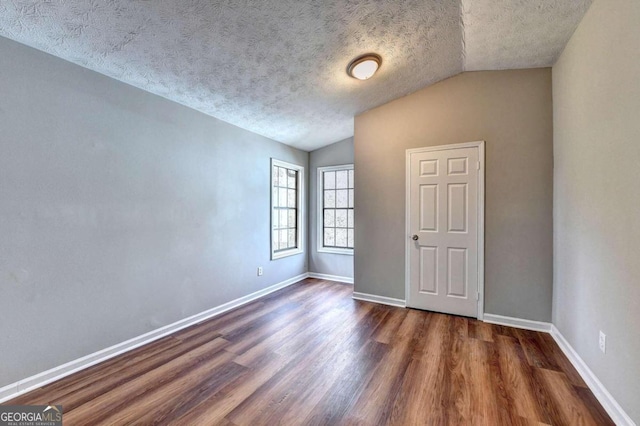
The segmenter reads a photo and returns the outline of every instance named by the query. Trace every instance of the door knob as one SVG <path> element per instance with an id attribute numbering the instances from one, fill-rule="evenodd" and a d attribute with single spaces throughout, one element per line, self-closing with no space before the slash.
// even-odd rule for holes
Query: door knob
<path id="1" fill-rule="evenodd" d="M 419 236 L 415 234 L 412 236 L 412 240 L 417 241 L 419 238 Z"/>

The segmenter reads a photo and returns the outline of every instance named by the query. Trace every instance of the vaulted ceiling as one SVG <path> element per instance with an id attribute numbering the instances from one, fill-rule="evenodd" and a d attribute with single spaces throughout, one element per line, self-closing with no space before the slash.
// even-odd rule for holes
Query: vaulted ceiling
<path id="1" fill-rule="evenodd" d="M 354 115 L 466 70 L 489 70 L 551 66 L 557 58 L 590 4 L 591 0 L 190 0 L 7 0 L 0 2 L 0 35 L 36 48 L 140 88 L 175 101 L 248 130 L 305 150 L 311 150 L 353 135 Z M 383 64 L 378 74 L 369 81 L 358 81 L 347 76 L 344 70 L 351 59 L 368 51 L 382 55 Z"/>

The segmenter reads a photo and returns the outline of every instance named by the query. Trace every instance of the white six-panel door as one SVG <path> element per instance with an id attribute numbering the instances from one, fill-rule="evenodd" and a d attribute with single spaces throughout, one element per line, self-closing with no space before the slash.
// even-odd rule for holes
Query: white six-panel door
<path id="1" fill-rule="evenodd" d="M 407 303 L 408 307 L 473 317 L 481 315 L 479 308 L 482 273 L 482 229 L 483 175 L 482 164 L 484 148 L 483 141 L 465 144 L 449 145 L 407 151 L 407 260 Z"/>

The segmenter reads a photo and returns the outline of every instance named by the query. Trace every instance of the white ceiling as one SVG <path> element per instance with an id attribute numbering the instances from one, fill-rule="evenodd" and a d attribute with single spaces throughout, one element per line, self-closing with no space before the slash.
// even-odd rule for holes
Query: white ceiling
<path id="1" fill-rule="evenodd" d="M 591 0 L 291 0 L 1 0 L 0 5 L 0 35 L 39 49 L 114 78 L 188 106 L 248 130 L 305 150 L 312 150 L 353 135 L 353 116 L 465 70 L 486 70 L 551 66 L 555 61 L 590 4 Z M 354 56 L 374 51 L 383 57 L 383 66 L 372 80 L 361 82 L 346 76 L 345 67 Z"/>

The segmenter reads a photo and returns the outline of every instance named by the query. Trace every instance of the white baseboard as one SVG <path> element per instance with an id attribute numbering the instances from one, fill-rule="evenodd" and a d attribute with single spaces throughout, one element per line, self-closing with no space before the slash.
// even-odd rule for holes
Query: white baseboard
<path id="1" fill-rule="evenodd" d="M 406 302 L 405 300 L 386 297 L 375 295 L 363 293 L 353 292 L 352 298 L 358 300 L 370 302 L 387 305 L 405 308 L 406 306 Z"/>
<path id="2" fill-rule="evenodd" d="M 623 409 L 582 359 L 564 337 L 556 327 L 552 325 L 550 334 L 564 353 L 576 369 L 589 388 L 617 426 L 636 426 L 635 422 L 629 417 Z"/>
<path id="3" fill-rule="evenodd" d="M 551 330 L 552 324 L 550 323 L 530 320 L 499 315 L 494 314 L 484 313 L 483 317 L 483 321 L 488 323 L 507 326 L 524 329 L 549 333 Z"/>
<path id="4" fill-rule="evenodd" d="M 18 390 L 18 382 L 0 388 L 0 403 L 19 395 Z"/>
<path id="5" fill-rule="evenodd" d="M 352 277 L 339 276 L 319 273 L 313 272 L 309 272 L 309 278 L 313 278 L 332 281 L 340 282 L 344 283 L 353 284 L 354 282 L 354 278 Z"/>
<path id="6" fill-rule="evenodd" d="M 123 342 L 72 361 L 6 386 L 0 388 L 0 403 L 11 399 L 79 371 L 156 340 L 182 329 L 198 323 L 253 301 L 278 290 L 298 282 L 309 277 L 309 273 L 304 273 L 261 290 L 200 313 L 165 326 Z"/>

